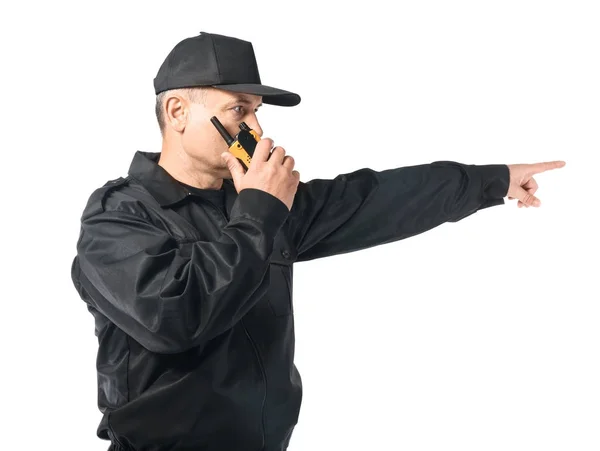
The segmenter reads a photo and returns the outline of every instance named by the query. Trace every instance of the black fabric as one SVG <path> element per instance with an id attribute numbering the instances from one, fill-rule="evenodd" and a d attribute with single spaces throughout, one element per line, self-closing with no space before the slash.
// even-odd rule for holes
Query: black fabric
<path id="1" fill-rule="evenodd" d="M 294 106 L 300 103 L 301 99 L 298 94 L 262 84 L 252 43 L 237 38 L 204 32 L 201 32 L 198 36 L 190 37 L 179 42 L 169 53 L 160 67 L 154 80 L 155 94 L 171 89 L 202 86 L 210 86 L 226 90 L 263 96 L 263 103 L 284 106 Z"/>
<path id="2" fill-rule="evenodd" d="M 222 217 L 229 222 L 229 212 L 226 204 L 227 198 L 226 196 L 227 182 L 225 182 L 223 188 L 217 190 L 213 189 L 200 189 L 180 182 L 182 186 L 189 190 L 190 202 L 194 202 L 200 205 L 204 205 L 204 209 L 188 208 L 178 208 L 176 212 L 193 225 L 198 225 L 201 227 L 205 220 L 206 213 L 214 216 L 214 220 L 219 221 Z M 206 208 L 208 206 L 214 207 L 214 211 Z"/>
<path id="3" fill-rule="evenodd" d="M 286 451 L 299 418 L 303 383 L 294 362 L 293 264 L 299 262 L 359 250 L 416 235 L 446 222 L 459 221 L 481 209 L 503 204 L 508 189 L 509 173 L 507 165 L 476 166 L 444 161 L 377 172 L 366 168 L 328 180 L 301 181 L 291 211 L 279 199 L 258 189 L 246 189 L 237 193 L 231 180 L 224 181 L 222 190 L 192 190 L 178 182 L 157 164 L 160 154 L 136 152 L 127 176 L 109 182 L 92 193 L 81 217 L 81 229 L 71 269 L 72 283 L 95 320 L 97 338 L 98 406 L 103 415 L 98 428 L 98 437 L 111 441 L 114 451 L 250 450 Z M 212 204 L 223 199 L 224 211 Z"/>
<path id="4" fill-rule="evenodd" d="M 209 202 L 213 205 L 218 209 L 227 217 L 228 213 L 226 209 L 225 202 L 225 185 L 220 189 L 203 189 L 186 184 L 182 182 L 178 182 L 188 190 L 190 195 L 197 197 Z"/>

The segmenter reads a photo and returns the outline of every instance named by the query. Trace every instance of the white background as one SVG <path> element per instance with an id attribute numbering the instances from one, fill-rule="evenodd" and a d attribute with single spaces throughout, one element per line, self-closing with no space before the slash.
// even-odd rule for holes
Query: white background
<path id="1" fill-rule="evenodd" d="M 2 450 L 106 450 L 107 444 L 94 436 L 101 415 L 96 407 L 94 322 L 70 282 L 70 268 L 79 231 L 79 217 L 89 194 L 106 181 L 126 174 L 135 150 L 159 151 L 160 137 L 154 114 L 153 77 L 167 53 L 180 39 L 206 31 L 236 36 L 254 43 L 263 83 L 299 92 L 303 102 L 296 108 L 262 107 L 260 116 L 265 133 L 294 156 L 303 179 L 330 177 L 364 167 L 381 169 L 448 159 L 473 164 L 566 160 L 566 167 L 537 176 L 542 208 L 518 209 L 514 200 L 401 242 L 295 266 L 296 359 L 305 387 L 302 411 L 289 450 L 512 450 L 600 450 L 600 318 L 598 278 L 597 176 L 600 146 L 600 15 L 594 1 L 446 1 L 392 2 L 373 0 L 363 3 L 305 2 L 25 2 L 3 3 L 1 15 L 2 238 L 2 321 L 1 333 Z"/>

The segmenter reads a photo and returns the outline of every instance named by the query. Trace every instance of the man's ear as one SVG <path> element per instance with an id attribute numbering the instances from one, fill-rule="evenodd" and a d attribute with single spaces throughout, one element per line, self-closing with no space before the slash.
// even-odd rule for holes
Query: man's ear
<path id="1" fill-rule="evenodd" d="M 167 98 L 165 102 L 165 122 L 176 131 L 182 133 L 185 129 L 189 116 L 189 103 L 184 97 L 177 95 L 172 95 Z"/>

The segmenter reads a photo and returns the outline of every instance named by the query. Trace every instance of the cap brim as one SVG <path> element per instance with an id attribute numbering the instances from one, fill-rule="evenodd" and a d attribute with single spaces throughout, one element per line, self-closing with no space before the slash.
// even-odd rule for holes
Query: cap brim
<path id="1" fill-rule="evenodd" d="M 299 104 L 301 100 L 299 95 L 291 92 L 272 87 L 259 84 L 228 84 L 226 85 L 213 85 L 214 88 L 221 89 L 228 91 L 262 96 L 262 103 L 280 106 L 294 106 Z"/>

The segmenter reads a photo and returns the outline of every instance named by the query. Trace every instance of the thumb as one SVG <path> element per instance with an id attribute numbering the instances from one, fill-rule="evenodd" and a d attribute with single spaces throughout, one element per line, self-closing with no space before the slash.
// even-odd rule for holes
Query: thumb
<path id="1" fill-rule="evenodd" d="M 523 203 L 524 205 L 528 206 L 538 207 L 541 205 L 541 201 L 531 193 L 521 187 L 516 188 L 513 196 Z"/>
<path id="2" fill-rule="evenodd" d="M 226 163 L 231 174 L 235 185 L 237 187 L 241 181 L 241 178 L 246 174 L 242 166 L 235 156 L 229 152 L 225 152 L 220 155 L 225 163 Z"/>

